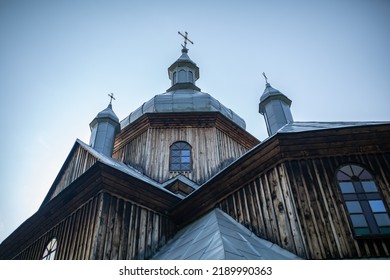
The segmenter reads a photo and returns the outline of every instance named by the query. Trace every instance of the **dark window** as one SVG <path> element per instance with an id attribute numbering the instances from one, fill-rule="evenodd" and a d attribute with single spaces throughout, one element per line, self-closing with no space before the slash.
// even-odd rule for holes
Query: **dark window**
<path id="1" fill-rule="evenodd" d="M 390 234 L 390 219 L 388 210 L 386 208 L 385 204 L 371 173 L 359 165 L 354 165 L 350 164 L 342 167 L 337 171 L 336 175 L 339 187 L 344 200 L 347 212 L 349 216 L 352 227 L 356 236 L 369 236 L 383 234 Z"/>
<path id="2" fill-rule="evenodd" d="M 42 260 L 54 260 L 55 255 L 57 248 L 57 240 L 54 238 L 50 240 L 50 241 L 47 245 L 45 249 L 44 253 L 42 257 Z"/>
<path id="3" fill-rule="evenodd" d="M 186 142 L 179 141 L 181 142 L 176 142 L 171 146 L 170 151 L 170 171 L 190 171 L 192 170 L 191 151 L 191 146 Z"/>
<path id="4" fill-rule="evenodd" d="M 194 80 L 192 71 L 189 71 L 188 74 L 188 78 L 189 82 L 194 83 Z"/>

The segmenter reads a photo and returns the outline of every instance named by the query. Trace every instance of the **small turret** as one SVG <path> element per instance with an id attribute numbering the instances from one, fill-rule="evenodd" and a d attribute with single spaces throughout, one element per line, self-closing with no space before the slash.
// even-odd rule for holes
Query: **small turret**
<path id="1" fill-rule="evenodd" d="M 120 131 L 120 126 L 119 119 L 113 111 L 111 102 L 113 98 L 113 95 L 110 95 L 111 99 L 110 103 L 107 108 L 100 112 L 98 114 L 93 120 L 90 124 L 91 134 L 90 142 L 90 146 L 99 152 L 109 157 L 112 157 L 113 148 L 116 134 Z"/>
<path id="2" fill-rule="evenodd" d="M 273 135 L 281 128 L 288 123 L 294 122 L 290 108 L 292 101 L 286 96 L 278 90 L 273 88 L 268 81 L 268 80 L 264 72 L 263 74 L 266 80 L 266 87 L 260 99 L 259 108 L 259 112 L 264 116 L 269 136 Z"/>
<path id="3" fill-rule="evenodd" d="M 182 54 L 168 69 L 168 74 L 171 81 L 171 87 L 167 91 L 167 92 L 180 89 L 192 89 L 200 91 L 200 89 L 195 85 L 195 81 L 199 79 L 199 67 L 192 61 L 188 55 L 187 41 L 193 44 L 193 42 L 187 38 L 188 33 L 186 31 L 184 35 L 179 32 L 180 35 L 184 37 L 185 41 L 183 46 L 182 44 Z"/>

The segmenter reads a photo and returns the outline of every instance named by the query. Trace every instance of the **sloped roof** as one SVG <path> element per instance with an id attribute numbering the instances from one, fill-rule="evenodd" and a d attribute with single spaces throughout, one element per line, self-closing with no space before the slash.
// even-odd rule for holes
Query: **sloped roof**
<path id="1" fill-rule="evenodd" d="M 258 259 L 269 260 L 292 259 L 300 259 L 298 256 L 270 242 L 260 238 L 243 226 L 237 222 L 230 216 L 219 209 L 215 209 L 210 212 L 178 232 L 175 237 L 166 244 L 153 258 L 159 260 L 165 259 L 170 260 L 178 259 L 183 260 L 252 260 Z"/>
<path id="2" fill-rule="evenodd" d="M 377 125 L 390 124 L 390 122 L 383 121 L 381 122 L 378 121 L 374 122 L 375 121 L 367 122 L 303 122 L 295 121 L 291 123 L 289 123 L 284 126 L 279 130 L 278 129 L 278 133 L 289 133 L 302 132 L 318 130 L 333 129 L 351 127 L 369 126 L 373 125 Z"/>
<path id="3" fill-rule="evenodd" d="M 237 125 L 244 129 L 245 129 L 246 125 L 244 120 L 234 112 L 226 107 L 221 103 L 210 95 L 210 94 L 192 89 L 181 89 L 172 91 L 156 95 L 137 109 L 124 119 L 121 122 L 121 129 L 125 129 L 124 128 L 138 119 L 143 115 L 147 113 L 161 113 L 184 112 L 219 112 Z"/>
<path id="4" fill-rule="evenodd" d="M 186 177 L 181 175 L 176 176 L 165 182 L 161 184 L 132 167 L 120 161 L 114 159 L 98 152 L 88 145 L 81 141 L 82 140 L 77 139 L 77 143 L 79 144 L 90 153 L 99 161 L 122 172 L 132 176 L 149 184 L 153 186 L 161 189 L 165 191 L 174 194 L 165 188 L 168 185 L 177 180 L 182 182 L 182 183 L 186 184 L 194 189 L 198 189 L 200 186 Z"/>

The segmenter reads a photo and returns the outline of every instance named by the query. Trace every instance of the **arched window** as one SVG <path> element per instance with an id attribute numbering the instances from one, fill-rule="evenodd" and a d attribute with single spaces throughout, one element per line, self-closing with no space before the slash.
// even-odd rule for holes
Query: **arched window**
<path id="1" fill-rule="evenodd" d="M 350 222 L 353 228 L 355 236 L 369 236 L 383 234 L 390 234 L 390 219 L 388 210 L 375 182 L 373 176 L 364 168 L 358 165 L 350 164 L 342 167 L 337 171 L 336 175 L 339 187 L 343 197 L 345 206 L 350 218 Z"/>
<path id="2" fill-rule="evenodd" d="M 189 82 L 194 83 L 193 73 L 194 72 L 190 71 L 188 73 L 188 78 Z"/>
<path id="3" fill-rule="evenodd" d="M 191 153 L 191 147 L 187 142 L 179 141 L 171 145 L 170 150 L 170 171 L 190 171 L 192 170 Z"/>
<path id="4" fill-rule="evenodd" d="M 45 249 L 43 256 L 42 255 L 42 260 L 54 260 L 56 251 L 57 249 L 57 240 L 54 238 L 50 240 Z"/>
<path id="5" fill-rule="evenodd" d="M 180 71 L 179 69 L 178 76 L 178 81 L 176 82 L 181 83 L 187 82 L 186 79 L 186 71 L 182 69 Z"/>

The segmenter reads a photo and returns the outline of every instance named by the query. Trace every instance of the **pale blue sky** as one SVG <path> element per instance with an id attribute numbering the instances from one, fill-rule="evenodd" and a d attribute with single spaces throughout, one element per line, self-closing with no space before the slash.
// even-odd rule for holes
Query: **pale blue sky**
<path id="1" fill-rule="evenodd" d="M 300 121 L 390 121 L 390 1 L 382 0 L 274 1 L 201 1 L 114 1 L 0 0 L 0 104 L 1 148 L 0 173 L 0 242 L 37 210 L 77 138 L 89 143 L 89 123 L 109 102 L 108 93 L 113 92 L 117 98 L 112 107 L 121 120 L 146 101 L 170 87 L 167 69 L 180 55 L 182 41 L 176 31 L 187 31 L 195 44 L 189 46 L 189 56 L 200 68 L 199 87 L 245 119 L 248 131 L 261 140 L 267 137 L 265 123 L 258 111 L 258 101 L 264 89 L 264 80 L 261 74 L 265 70 L 271 84 L 292 99 L 292 111 L 294 119 Z"/>

